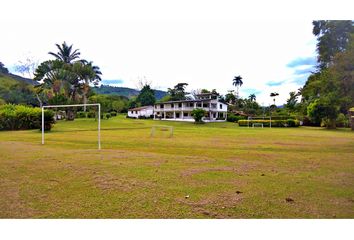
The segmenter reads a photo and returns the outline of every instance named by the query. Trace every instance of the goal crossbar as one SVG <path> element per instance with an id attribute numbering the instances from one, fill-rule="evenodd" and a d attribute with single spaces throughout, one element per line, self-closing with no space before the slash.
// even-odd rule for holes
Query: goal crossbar
<path id="1" fill-rule="evenodd" d="M 42 113 L 42 145 L 44 145 L 44 127 L 45 123 L 44 116 L 44 109 L 47 108 L 54 108 L 69 107 L 73 107 L 90 106 L 98 106 L 98 148 L 100 151 L 101 147 L 101 142 L 100 131 L 101 127 L 100 123 L 101 113 L 100 115 L 101 109 L 101 105 L 98 103 L 94 103 L 96 104 L 80 104 L 62 105 L 51 105 L 43 106 L 41 107 Z"/>

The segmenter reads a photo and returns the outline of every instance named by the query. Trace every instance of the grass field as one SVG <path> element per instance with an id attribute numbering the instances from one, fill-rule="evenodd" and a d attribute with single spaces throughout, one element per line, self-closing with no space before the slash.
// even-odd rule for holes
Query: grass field
<path id="1" fill-rule="evenodd" d="M 0 218 L 7 218 L 354 218 L 354 133 L 346 129 L 331 131 L 319 128 L 251 129 L 238 127 L 232 123 L 213 123 L 198 125 L 191 123 L 169 122 L 158 122 L 151 120 L 132 120 L 119 116 L 102 122 L 102 151 L 97 151 L 97 139 L 96 122 L 91 119 L 77 119 L 73 122 L 58 122 L 50 133 L 46 133 L 46 144 L 41 146 L 41 135 L 38 130 L 24 131 L 0 131 Z M 174 138 L 167 138 L 167 132 L 158 131 L 155 137 L 150 137 L 151 125 L 160 124 L 174 126 Z"/>

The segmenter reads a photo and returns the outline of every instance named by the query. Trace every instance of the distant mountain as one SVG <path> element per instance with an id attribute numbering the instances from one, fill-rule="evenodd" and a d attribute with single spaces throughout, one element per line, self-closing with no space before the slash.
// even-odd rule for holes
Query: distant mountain
<path id="1" fill-rule="evenodd" d="M 26 104 L 35 106 L 38 105 L 38 101 L 36 98 L 34 90 L 34 86 L 39 83 L 31 79 L 25 78 L 9 73 L 0 73 L 0 103 Z"/>
<path id="2" fill-rule="evenodd" d="M 20 82 L 24 82 L 31 85 L 35 85 L 34 86 L 39 84 L 38 82 L 32 79 L 23 77 L 10 73 L 8 73 L 7 76 Z"/>
<path id="3" fill-rule="evenodd" d="M 136 96 L 139 94 L 139 90 L 134 89 L 130 88 L 122 87 L 117 87 L 106 85 L 102 85 L 99 87 L 94 87 L 93 90 L 95 93 L 100 94 L 107 94 L 116 95 L 125 96 L 129 98 Z M 159 90 L 154 90 L 156 99 L 158 100 L 162 98 L 167 95 L 167 92 Z"/>

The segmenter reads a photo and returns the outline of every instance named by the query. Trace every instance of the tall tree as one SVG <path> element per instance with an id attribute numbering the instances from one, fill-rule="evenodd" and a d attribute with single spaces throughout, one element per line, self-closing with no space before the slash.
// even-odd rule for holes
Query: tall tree
<path id="1" fill-rule="evenodd" d="M 79 58 L 80 57 L 80 53 L 78 49 L 72 50 L 73 45 L 66 45 L 68 44 L 64 41 L 61 45 L 57 44 L 54 44 L 57 46 L 58 50 L 58 52 L 57 53 L 49 52 L 49 54 L 53 56 L 57 59 L 62 61 L 65 63 L 70 63 L 74 60 Z"/>
<path id="2" fill-rule="evenodd" d="M 239 76 L 235 76 L 233 80 L 233 85 L 237 88 L 236 97 L 239 98 L 239 89 L 243 84 L 242 78 L 239 74 Z"/>
<path id="3" fill-rule="evenodd" d="M 169 88 L 168 89 L 168 93 L 171 97 L 170 96 L 170 100 L 175 101 L 180 100 L 184 100 L 186 99 L 185 95 L 186 95 L 185 89 L 188 84 L 186 83 L 177 83 L 179 84 L 175 85 L 173 89 Z"/>
<path id="4" fill-rule="evenodd" d="M 251 102 L 256 101 L 256 95 L 254 94 L 250 94 L 249 97 L 248 97 Z"/>
<path id="5" fill-rule="evenodd" d="M 153 89 L 151 89 L 150 85 L 145 85 L 140 91 L 140 92 L 136 99 L 138 103 L 140 103 L 141 106 L 145 106 L 152 105 L 156 102 L 155 94 Z"/>
<path id="6" fill-rule="evenodd" d="M 329 66 L 333 61 L 336 54 L 345 51 L 347 47 L 350 38 L 350 34 L 353 33 L 353 21 L 333 20 L 320 20 L 318 21 L 313 21 L 313 33 L 317 38 L 318 42 L 317 45 L 318 59 L 319 67 L 322 69 Z"/>
<path id="7" fill-rule="evenodd" d="M 289 99 L 287 99 L 286 107 L 289 111 L 290 112 L 294 112 L 297 104 L 297 99 L 299 95 L 294 91 L 293 91 L 289 93 Z"/>
<path id="8" fill-rule="evenodd" d="M 278 95 L 279 97 L 279 93 L 275 92 L 273 92 L 270 94 L 270 98 L 271 96 L 273 98 L 274 106 L 276 106 L 275 103 L 275 99 Z"/>

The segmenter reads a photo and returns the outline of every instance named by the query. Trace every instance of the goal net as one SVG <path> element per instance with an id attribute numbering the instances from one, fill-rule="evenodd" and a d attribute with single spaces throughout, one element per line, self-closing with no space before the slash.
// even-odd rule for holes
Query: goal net
<path id="1" fill-rule="evenodd" d="M 172 138 L 173 136 L 173 127 L 171 126 L 157 125 L 155 125 L 151 127 L 151 130 L 150 137 L 157 137 L 157 136 L 161 137 L 165 137 Z"/>
<path id="2" fill-rule="evenodd" d="M 101 147 L 101 107 L 99 103 L 95 104 L 82 104 L 64 105 L 52 105 L 42 106 L 41 111 L 42 109 L 42 144 L 43 146 L 45 142 L 44 129 L 45 125 L 44 114 L 44 110 L 47 109 L 69 108 L 78 107 L 83 107 L 85 108 L 87 106 L 95 106 L 98 108 L 98 112 L 97 116 L 98 120 L 98 124 L 97 128 L 98 132 L 98 148 L 100 151 Z"/>

